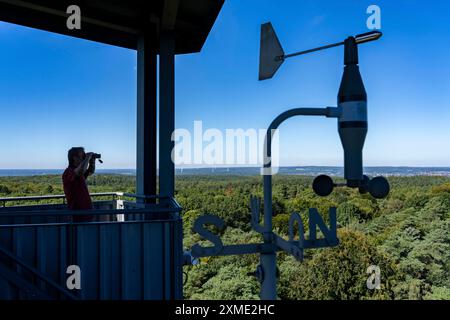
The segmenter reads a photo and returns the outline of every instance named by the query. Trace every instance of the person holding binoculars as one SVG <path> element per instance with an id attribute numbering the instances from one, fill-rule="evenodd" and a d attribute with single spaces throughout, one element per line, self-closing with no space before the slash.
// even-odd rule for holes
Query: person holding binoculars
<path id="1" fill-rule="evenodd" d="M 91 210 L 93 207 L 91 198 L 88 189 L 86 179 L 95 172 L 95 160 L 100 159 L 101 155 L 91 152 L 86 153 L 83 147 L 73 147 L 68 152 L 68 157 L 69 165 L 65 170 L 62 176 L 63 186 L 68 208 L 71 210 Z M 91 215 L 80 215 L 72 217 L 74 222 L 91 222 L 95 220 L 95 216 Z"/>

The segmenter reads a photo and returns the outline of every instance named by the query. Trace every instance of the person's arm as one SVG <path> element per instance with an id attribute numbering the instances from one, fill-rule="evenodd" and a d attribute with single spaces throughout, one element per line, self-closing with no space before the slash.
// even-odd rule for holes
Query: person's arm
<path id="1" fill-rule="evenodd" d="M 78 177 L 80 177 L 86 173 L 87 171 L 88 166 L 93 154 L 94 153 L 86 153 L 86 158 L 79 164 L 77 168 L 74 169 L 75 175 Z"/>
<path id="2" fill-rule="evenodd" d="M 91 157 L 91 158 L 89 162 L 89 166 L 87 170 L 84 175 L 85 177 L 86 178 L 91 175 L 95 173 L 95 158 Z"/>

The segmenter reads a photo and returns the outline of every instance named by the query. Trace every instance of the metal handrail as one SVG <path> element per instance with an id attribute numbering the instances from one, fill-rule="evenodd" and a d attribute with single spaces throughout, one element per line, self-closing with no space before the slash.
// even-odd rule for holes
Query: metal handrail
<path id="1" fill-rule="evenodd" d="M 19 210 L 10 212 L 6 211 L 6 213 L 0 213 L 0 217 L 7 217 L 12 216 L 16 217 L 21 216 L 68 216 L 91 215 L 95 216 L 98 215 L 104 215 L 117 214 L 112 212 L 120 211 L 120 214 L 128 215 L 131 214 L 143 214 L 156 212 L 161 213 L 165 213 L 178 212 L 183 209 L 180 207 L 165 208 L 157 207 L 145 207 L 147 208 L 127 209 L 118 210 L 112 209 L 106 209 L 84 210 L 71 210 L 67 209 L 63 211 L 61 210 L 31 211 L 25 210 L 20 212 Z"/>
<path id="2" fill-rule="evenodd" d="M 107 196 L 120 197 L 129 197 L 139 199 L 169 199 L 174 200 L 170 197 L 165 195 L 142 195 L 130 193 L 122 192 L 101 192 L 99 193 L 91 193 L 90 196 L 93 197 Z M 65 195 L 42 195 L 40 196 L 30 196 L 12 197 L 0 198 L 0 202 L 2 202 L 5 208 L 7 202 L 16 201 L 37 201 L 41 200 L 60 199 L 66 199 Z M 176 206 L 180 206 L 177 204 L 175 200 Z"/>
<path id="3" fill-rule="evenodd" d="M 30 196 L 12 197 L 0 198 L 0 202 L 19 201 L 41 200 L 46 199 L 58 199 L 65 198 L 65 195 L 42 195 L 40 196 Z M 93 197 L 102 196 L 122 196 L 125 194 L 121 192 L 103 192 L 101 193 L 93 193 L 89 194 Z M 131 194 L 126 194 L 126 196 L 131 196 Z"/>

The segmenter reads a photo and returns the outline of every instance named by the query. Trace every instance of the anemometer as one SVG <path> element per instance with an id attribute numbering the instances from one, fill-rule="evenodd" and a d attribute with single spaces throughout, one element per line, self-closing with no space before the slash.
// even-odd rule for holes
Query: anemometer
<path id="1" fill-rule="evenodd" d="M 323 108 L 300 108 L 290 110 L 282 114 L 273 121 L 268 131 L 265 144 L 266 161 L 264 163 L 264 168 L 270 168 L 271 139 L 269 130 L 277 129 L 281 122 L 293 116 L 302 115 L 320 115 L 338 119 L 338 131 L 344 151 L 344 176 L 347 184 L 335 184 L 329 176 L 321 175 L 314 179 L 313 190 L 320 196 L 326 196 L 330 194 L 335 186 L 344 186 L 358 188 L 361 193 L 369 192 L 374 198 L 384 198 L 389 192 L 389 185 L 386 179 L 382 177 L 376 177 L 372 179 L 363 174 L 362 151 L 367 131 L 367 96 L 359 70 L 358 62 L 358 45 L 379 39 L 383 35 L 378 30 L 349 37 L 343 41 L 289 54 L 285 54 L 271 23 L 261 25 L 261 40 L 260 53 L 259 80 L 271 79 L 283 62 L 289 58 L 344 45 L 344 71 L 338 93 L 338 106 Z M 266 170 L 267 175 L 272 173 Z"/>

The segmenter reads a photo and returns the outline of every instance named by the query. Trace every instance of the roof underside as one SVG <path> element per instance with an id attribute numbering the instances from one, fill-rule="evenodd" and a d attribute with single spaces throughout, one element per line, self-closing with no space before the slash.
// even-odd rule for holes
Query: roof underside
<path id="1" fill-rule="evenodd" d="M 175 47 L 176 53 L 188 53 L 200 51 L 222 7 L 224 0 L 22 0 L 0 0 L 0 20 L 29 27 L 90 40 L 131 49 L 136 49 L 138 36 L 145 30 L 155 29 L 156 37 L 162 31 L 173 31 L 175 38 Z M 79 5 L 81 12 L 81 30 L 69 30 L 66 25 L 67 19 L 70 14 L 65 13 L 70 5 Z"/>

